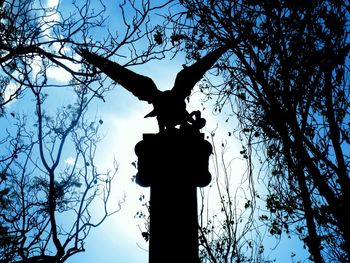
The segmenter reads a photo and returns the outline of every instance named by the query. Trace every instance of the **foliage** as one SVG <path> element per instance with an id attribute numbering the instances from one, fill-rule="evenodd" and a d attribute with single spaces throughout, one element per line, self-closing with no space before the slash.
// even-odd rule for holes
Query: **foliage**
<path id="1" fill-rule="evenodd" d="M 44 102 L 38 93 L 35 101 L 37 110 L 36 117 L 34 121 L 24 116 L 13 117 L 9 121 L 20 127 L 18 131 L 22 148 L 15 158 L 1 162 L 1 168 L 6 177 L 1 184 L 2 194 L 2 201 L 0 209 L 0 220 L 4 233 L 0 248 L 0 259 L 4 262 L 41 262 L 46 259 L 52 262 L 63 262 L 72 255 L 84 251 L 84 242 L 89 233 L 91 228 L 96 227 L 115 211 L 109 212 L 107 208 L 107 203 L 110 193 L 112 180 L 117 170 L 117 166 L 112 170 L 105 172 L 99 172 L 95 164 L 95 154 L 97 145 L 100 140 L 98 133 L 100 123 L 91 123 L 85 118 L 87 105 L 94 95 L 87 100 L 83 98 L 89 96 L 85 93 L 77 95 L 77 102 L 67 108 L 59 109 L 54 118 L 42 110 Z M 64 165 L 62 159 L 70 147 L 76 151 L 71 153 L 74 157 L 74 163 Z M 13 151 L 13 146 L 7 142 L 2 142 L 2 147 L 9 149 L 1 156 L 10 156 Z M 9 131 L 6 140 L 19 142 Z M 90 213 L 96 206 L 102 209 L 103 213 Z"/>
<path id="2" fill-rule="evenodd" d="M 147 38 L 156 31 L 156 26 L 150 23 L 150 15 L 167 5 L 169 1 L 153 6 L 148 0 L 138 4 L 130 0 L 121 0 L 119 6 L 120 20 L 117 28 L 114 24 L 112 29 L 108 24 L 112 19 L 105 15 L 107 6 L 101 1 L 84 1 L 72 0 L 71 2 L 57 1 L 57 5 L 50 6 L 46 0 L 4 0 L 0 8 L 0 62 L 1 66 L 0 83 L 0 113 L 4 115 L 4 106 L 17 98 L 21 98 L 21 94 L 28 86 L 29 77 L 36 81 L 38 85 L 53 86 L 64 86 L 63 82 L 58 84 L 53 75 L 54 70 L 59 68 L 69 76 L 65 85 L 69 86 L 68 80 L 70 79 L 76 83 L 86 84 L 94 78 L 96 71 L 87 64 L 85 68 L 81 67 L 81 57 L 74 51 L 79 47 L 87 48 L 106 57 L 114 56 L 125 59 L 125 65 L 133 65 L 142 64 L 154 59 L 164 58 L 164 49 L 157 49 L 157 45 L 152 38 Z"/>
<path id="3" fill-rule="evenodd" d="M 107 6 L 101 1 L 87 1 L 5 0 L 0 2 L 0 111 L 1 123 L 5 124 L 0 131 L 0 173 L 0 262 L 64 262 L 73 255 L 85 250 L 84 245 L 91 229 L 98 226 L 110 215 L 119 210 L 120 202 L 112 212 L 107 204 L 110 196 L 112 180 L 117 170 L 116 162 L 111 170 L 102 173 L 96 165 L 97 146 L 101 139 L 98 131 L 103 122 L 100 118 L 92 121 L 88 111 L 89 105 L 98 99 L 103 100 L 107 93 L 114 85 L 105 83 L 105 78 L 97 74 L 96 69 L 85 63 L 75 51 L 79 47 L 87 48 L 108 57 L 114 56 L 123 59 L 127 66 L 145 63 L 152 59 L 163 57 L 163 50 L 156 50 L 157 45 L 152 38 L 146 37 L 156 31 L 155 26 L 151 24 L 150 14 L 160 8 L 167 6 L 168 2 L 153 7 L 148 0 L 138 4 L 130 0 L 119 1 L 120 22 L 117 29 L 107 26 L 111 19 L 106 16 Z M 59 104 L 51 94 L 56 90 L 67 93 L 67 103 Z M 73 156 L 67 164 L 63 163 L 68 153 Z M 51 105 L 59 106 L 56 111 Z M 22 114 L 21 109 L 25 109 L 26 114 Z"/>
<path id="4" fill-rule="evenodd" d="M 349 54 L 348 31 L 350 7 L 348 1 L 262 1 L 240 0 L 231 1 L 219 0 L 181 0 L 176 8 L 166 16 L 165 28 L 169 28 L 179 36 L 187 36 L 181 40 L 191 59 L 203 50 L 222 45 L 230 45 L 231 53 L 217 66 L 224 78 L 223 82 L 214 84 L 209 82 L 201 87 L 209 98 L 216 98 L 216 108 L 219 112 L 227 105 L 238 118 L 241 124 L 240 138 L 245 141 L 247 147 L 255 147 L 265 167 L 262 171 L 267 171 L 266 175 L 259 177 L 265 179 L 269 193 L 265 198 L 267 207 L 270 212 L 270 234 L 278 236 L 284 231 L 290 235 L 294 233 L 300 237 L 308 248 L 312 259 L 316 262 L 345 262 L 349 260 L 350 248 L 350 229 L 348 223 L 350 218 L 345 209 L 350 200 L 349 191 L 349 105 L 348 60 Z"/>
<path id="5" fill-rule="evenodd" d="M 198 234 L 199 256 L 200 262 L 216 263 L 219 262 L 273 262 L 273 260 L 269 260 L 265 252 L 264 239 L 264 233 L 267 227 L 261 224 L 258 219 L 254 216 L 257 210 L 256 198 L 254 185 L 252 181 L 251 173 L 252 171 L 251 162 L 246 160 L 247 167 L 245 171 L 242 168 L 242 174 L 238 174 L 236 165 L 245 160 L 239 157 L 229 160 L 231 156 L 225 143 L 218 149 L 214 130 L 209 137 L 213 146 L 210 169 L 212 177 L 212 181 L 209 186 L 202 188 L 198 188 Z M 148 242 L 150 238 L 150 203 L 145 195 L 142 194 L 139 199 L 143 207 L 135 214 L 135 218 L 141 222 L 140 231 L 144 240 Z M 133 163 L 136 169 L 137 164 Z M 232 173 L 235 168 L 235 174 Z"/>
<path id="6" fill-rule="evenodd" d="M 258 209 L 256 197 L 256 191 L 251 174 L 253 171 L 252 163 L 245 158 L 232 158 L 232 153 L 229 152 L 229 147 L 227 143 L 222 143 L 220 149 L 216 145 L 215 132 L 211 132 L 211 141 L 214 146 L 212 159 L 213 163 L 211 171 L 213 177 L 212 184 L 207 188 L 200 189 L 199 231 L 200 258 L 201 262 L 208 262 L 212 263 L 223 262 L 227 263 L 232 262 L 273 262 L 265 252 L 264 238 L 265 226 L 260 224 L 259 220 L 255 216 Z M 246 170 L 238 171 L 239 164 L 246 161 Z"/>

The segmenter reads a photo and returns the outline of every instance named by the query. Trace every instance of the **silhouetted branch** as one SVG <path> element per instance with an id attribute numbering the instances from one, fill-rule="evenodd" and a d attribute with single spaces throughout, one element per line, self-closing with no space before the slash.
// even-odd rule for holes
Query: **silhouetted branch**
<path id="1" fill-rule="evenodd" d="M 55 120 L 41 109 L 44 104 L 43 94 L 37 93 L 33 90 L 34 98 L 36 98 L 37 118 L 35 125 L 37 131 L 31 131 L 27 123 L 17 123 L 22 127 L 20 139 L 7 135 L 12 140 L 3 141 L 2 146 L 13 141 L 23 143 L 23 148 L 20 152 L 16 146 L 17 157 L 12 161 L 8 158 L 1 163 L 1 168 L 9 161 L 7 173 L 12 175 L 2 181 L 1 187 L 9 190 L 8 204 L 0 209 L 4 224 L 14 239 L 6 244 L 1 244 L 0 251 L 5 252 L 2 258 L 7 259 L 12 258 L 12 262 L 41 262 L 40 260 L 53 260 L 63 262 L 71 256 L 84 250 L 83 242 L 87 237 L 91 228 L 98 227 L 107 217 L 120 209 L 121 201 L 118 208 L 110 212 L 106 205 L 110 197 L 111 183 L 118 168 L 115 162 L 113 169 L 104 173 L 98 172 L 95 162 L 97 145 L 100 140 L 98 133 L 100 121 L 92 123 L 85 119 L 85 114 L 89 103 L 95 96 L 93 92 L 89 97 L 87 93 L 77 94 L 77 103 L 73 106 L 59 110 Z M 70 141 L 76 150 L 74 163 L 70 166 L 62 165 L 62 155 Z M 90 207 L 100 200 L 103 212 L 99 218 L 91 214 Z M 52 241 L 57 251 L 48 250 L 47 247 Z M 16 116 L 15 123 L 21 119 Z M 33 137 L 36 133 L 37 139 Z M 64 222 L 60 221 L 64 217 Z M 29 255 L 26 251 L 30 251 Z"/>
<path id="2" fill-rule="evenodd" d="M 328 261 L 348 261 L 350 252 L 350 229 L 346 223 L 350 218 L 342 211 L 350 201 L 349 188 L 349 155 L 346 150 L 349 143 L 348 123 L 349 117 L 348 61 L 349 49 L 348 37 L 349 27 L 349 4 L 343 1 L 336 3 L 332 1 L 318 2 L 289 3 L 282 1 L 264 3 L 256 1 L 213 1 L 185 0 L 178 1 L 178 5 L 165 16 L 167 30 L 172 30 L 179 36 L 186 36 L 180 40 L 189 57 L 194 57 L 204 49 L 211 50 L 213 45 L 230 45 L 232 53 L 218 64 L 218 70 L 222 73 L 223 81 L 214 83 L 209 82 L 201 87 L 208 100 L 215 99 L 215 110 L 219 112 L 228 106 L 241 123 L 239 138 L 248 146 L 253 146 L 262 162 L 260 177 L 265 179 L 269 192 L 265 199 L 266 206 L 270 212 L 270 233 L 279 237 L 284 230 L 288 235 L 293 232 L 301 238 L 309 248 L 311 258 L 317 262 Z"/>
<path id="3" fill-rule="evenodd" d="M 230 158 L 227 152 L 226 146 L 223 142 L 220 150 L 216 147 L 215 132 L 211 132 L 211 138 L 213 149 L 213 173 L 214 181 L 209 189 L 201 189 L 201 205 L 199 222 L 201 257 L 203 262 L 247 262 L 251 261 L 264 262 L 269 262 L 264 258 L 262 235 L 259 233 L 264 231 L 265 226 L 260 225 L 257 218 L 254 218 L 257 209 L 256 204 L 256 190 L 251 182 L 252 178 L 252 160 L 246 159 L 247 169 L 242 176 L 241 181 L 238 174 L 231 174 L 231 170 L 234 166 L 236 161 L 243 161 L 240 159 L 228 161 L 225 159 Z M 210 203 L 221 204 L 217 208 L 212 207 Z M 217 192 L 217 196 L 214 194 L 213 187 Z M 236 184 L 240 181 L 240 184 Z"/>
<path id="4" fill-rule="evenodd" d="M 76 47 L 83 47 L 100 53 L 107 57 L 116 56 L 125 58 L 125 64 L 130 65 L 142 64 L 154 59 L 163 58 L 166 51 L 157 46 L 150 37 L 157 28 L 151 24 L 150 16 L 167 5 L 172 1 L 165 1 L 153 6 L 149 1 L 138 2 L 125 0 L 119 5 L 122 18 L 122 23 L 117 26 L 113 23 L 113 27 L 106 27 L 106 24 L 112 19 L 104 17 L 105 7 L 101 1 L 86 1 L 80 4 L 73 1 L 69 13 L 59 2 L 57 6 L 50 7 L 43 3 L 36 5 L 34 0 L 27 0 L 19 2 L 12 0 L 6 0 L 1 13 L 3 17 L 0 28 L 1 39 L 0 44 L 0 61 L 2 72 L 1 77 L 3 81 L 0 92 L 1 98 L 0 104 L 1 108 L 19 95 L 24 88 L 31 86 L 39 86 L 44 83 L 46 86 L 55 85 L 67 86 L 68 83 L 59 83 L 52 81 L 53 76 L 48 75 L 46 69 L 62 68 L 75 83 L 89 83 L 103 80 L 95 78 L 90 66 L 82 64 L 80 58 L 75 52 Z M 97 28 L 101 29 L 101 36 L 91 38 L 92 34 Z M 27 74 L 36 79 L 35 83 L 28 83 Z M 17 86 L 15 91 L 10 91 L 9 84 Z M 23 71 L 26 66 L 28 71 Z"/>

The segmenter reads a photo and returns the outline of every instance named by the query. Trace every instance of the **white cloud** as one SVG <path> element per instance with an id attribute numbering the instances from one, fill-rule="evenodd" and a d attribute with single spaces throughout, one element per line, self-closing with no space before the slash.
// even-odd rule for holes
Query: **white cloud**
<path id="1" fill-rule="evenodd" d="M 57 8 L 58 5 L 60 0 L 48 0 L 47 3 L 47 7 L 52 8 Z"/>
<path id="2" fill-rule="evenodd" d="M 17 92 L 19 88 L 19 84 L 18 83 L 14 83 L 12 82 L 7 85 L 4 93 L 4 97 L 3 98 L 5 102 L 11 99 L 12 96 Z M 16 100 L 12 98 L 11 102 L 8 104 L 6 105 L 8 106 Z"/>
<path id="3" fill-rule="evenodd" d="M 51 11 L 46 14 L 43 19 L 43 23 L 42 30 L 47 32 L 47 37 L 49 41 L 55 40 L 57 37 L 53 36 L 51 31 L 51 27 L 55 24 L 61 20 L 59 13 L 57 10 L 59 6 L 60 0 L 48 0 L 46 6 Z M 71 80 L 71 74 L 62 67 L 56 66 L 58 67 L 50 67 L 47 71 L 47 76 L 51 79 L 62 83 L 66 83 Z M 53 52 L 59 52 L 67 55 L 72 53 L 71 48 L 66 46 L 62 46 L 62 44 L 58 42 L 54 42 L 51 47 Z M 70 61 L 66 60 L 57 60 L 72 70 L 77 72 L 81 66 Z M 65 37 L 61 36 L 59 37 L 63 39 Z M 74 57 L 77 59 L 78 56 Z"/>
<path id="4" fill-rule="evenodd" d="M 66 165 L 71 166 L 73 166 L 75 162 L 75 159 L 72 157 L 67 158 L 65 161 L 64 161 Z"/>
<path id="5" fill-rule="evenodd" d="M 49 80 L 53 80 L 58 82 L 61 83 L 67 83 L 71 80 L 72 76 L 68 71 L 61 67 L 57 65 L 53 65 L 46 69 L 46 74 L 49 79 Z M 39 56 L 35 56 L 33 60 L 31 60 L 30 65 L 30 66 L 32 70 L 32 75 L 34 76 L 38 76 L 36 75 L 41 74 L 40 71 L 42 71 L 43 67 L 42 60 Z M 56 59 L 70 69 L 76 72 L 78 72 L 81 66 L 70 61 L 61 59 Z M 70 48 L 65 48 L 66 51 L 69 52 Z M 53 47 L 54 51 L 57 50 L 55 46 Z"/>
<path id="6" fill-rule="evenodd" d="M 71 80 L 72 77 L 70 73 L 63 68 L 62 67 L 54 66 L 56 67 L 51 67 L 47 70 L 47 74 L 48 78 L 62 83 L 66 83 Z M 78 71 L 80 67 L 81 66 L 68 61 L 63 61 L 63 62 L 65 65 L 66 66 L 72 70 L 77 71 Z"/>
<path id="7" fill-rule="evenodd" d="M 48 0 L 46 5 L 47 11 L 43 17 L 42 18 L 43 22 L 41 26 L 41 30 L 44 32 L 46 31 L 50 31 L 51 26 L 56 23 L 60 21 L 60 16 L 58 12 L 57 11 L 59 3 L 59 0 Z"/>

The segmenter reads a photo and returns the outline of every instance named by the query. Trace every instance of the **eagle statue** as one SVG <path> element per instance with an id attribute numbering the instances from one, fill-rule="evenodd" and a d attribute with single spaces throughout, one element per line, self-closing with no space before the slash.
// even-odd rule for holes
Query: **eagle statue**
<path id="1" fill-rule="evenodd" d="M 195 85 L 223 54 L 228 50 L 228 46 L 223 46 L 212 51 L 189 66 L 185 66 L 177 75 L 172 89 L 164 91 L 159 90 L 151 78 L 138 74 L 119 64 L 90 51 L 85 48 L 79 48 L 77 52 L 87 63 L 91 64 L 134 95 L 140 100 L 146 101 L 152 104 L 154 109 L 144 117 L 156 117 L 158 122 L 160 132 L 173 129 L 178 125 L 190 124 L 195 126 L 199 129 L 205 125 L 205 120 L 200 117 L 200 111 L 189 113 L 186 109 L 185 99 L 190 95 L 192 90 Z"/>

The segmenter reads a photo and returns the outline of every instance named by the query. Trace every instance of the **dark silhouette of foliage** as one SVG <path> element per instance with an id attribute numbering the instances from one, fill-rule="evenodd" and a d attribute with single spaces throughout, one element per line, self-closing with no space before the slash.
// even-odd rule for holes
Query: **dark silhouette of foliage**
<path id="1" fill-rule="evenodd" d="M 269 259 L 265 252 L 264 239 L 264 233 L 267 229 L 254 215 L 257 210 L 256 197 L 251 175 L 252 171 L 251 162 L 247 161 L 246 171 L 242 170 L 242 177 L 232 171 L 237 170 L 236 164 L 243 162 L 241 158 L 230 160 L 231 156 L 227 154 L 227 144 L 223 144 L 220 148 L 216 146 L 214 130 L 209 137 L 213 146 L 213 154 L 210 159 L 212 166 L 211 173 L 212 179 L 210 186 L 198 189 L 198 245 L 198 249 L 200 262 L 209 262 L 213 263 L 222 262 L 275 262 Z M 143 194 L 139 199 L 143 207 L 135 214 L 135 218 L 143 224 L 139 226 L 141 235 L 147 243 L 150 238 L 151 204 Z M 171 225 L 179 224 L 171 229 L 175 230 L 180 223 L 182 216 L 181 210 L 172 216 L 174 218 Z M 164 194 L 169 202 L 179 202 L 183 197 L 178 198 L 176 192 L 170 196 Z M 170 221 L 164 221 L 160 227 L 164 224 L 168 225 Z M 180 231 L 174 231 L 175 236 Z M 136 169 L 139 165 L 134 164 Z M 184 235 L 184 238 L 189 237 Z"/>
<path id="2" fill-rule="evenodd" d="M 38 85 L 53 86 L 65 86 L 52 81 L 49 76 L 49 69 L 60 68 L 70 74 L 73 82 L 86 84 L 96 78 L 90 78 L 96 74 L 87 64 L 85 69 L 81 67 L 81 58 L 75 51 L 79 46 L 98 52 L 108 58 L 115 55 L 125 59 L 125 65 L 133 65 L 142 64 L 153 59 L 164 58 L 164 49 L 157 50 L 158 44 L 146 37 L 156 31 L 156 27 L 150 23 L 150 15 L 157 10 L 167 5 L 169 1 L 153 6 L 148 0 L 138 4 L 130 0 L 122 0 L 119 4 L 121 23 L 110 28 L 109 21 L 105 14 L 107 8 L 102 1 L 87 1 L 81 2 L 77 1 L 65 2 L 58 1 L 58 6 L 47 6 L 47 1 L 41 0 L 5 0 L 1 3 L 0 12 L 0 62 L 1 66 L 0 83 L 0 114 L 4 113 L 4 106 L 16 98 L 20 98 L 23 90 L 29 86 L 27 76 L 37 79 Z M 67 87 L 72 83 L 66 83 Z M 90 38 L 95 34 L 94 39 Z M 99 32 L 98 36 L 94 33 Z"/>
<path id="3" fill-rule="evenodd" d="M 2 227 L 0 250 L 0 261 L 5 262 L 63 262 L 74 254 L 84 251 L 84 243 L 91 229 L 100 225 L 106 217 L 115 212 L 107 210 L 107 204 L 110 194 L 112 180 L 117 170 L 116 164 L 113 170 L 100 173 L 94 162 L 97 144 L 101 139 L 98 134 L 100 124 L 96 121 L 90 123 L 85 117 L 87 106 L 95 95 L 88 95 L 86 87 L 84 92 L 77 92 L 77 103 L 61 108 L 53 117 L 43 110 L 45 103 L 42 94 L 32 90 L 35 98 L 36 110 L 36 119 L 33 123 L 29 117 L 19 116 L 9 120 L 10 124 L 18 125 L 17 138 L 9 131 L 5 141 L 1 143 L 2 148 L 8 150 L 1 153 L 1 157 L 10 156 L 14 148 L 11 142 L 21 143 L 21 151 L 13 158 L 3 159 L 0 165 L 3 177 L 1 188 L 0 222 Z M 63 156 L 71 146 L 76 151 L 68 153 L 75 157 L 69 165 L 63 163 Z M 102 209 L 103 213 L 97 215 L 91 214 L 92 206 L 98 204 Z"/>
<path id="4" fill-rule="evenodd" d="M 0 106 L 1 124 L 0 147 L 0 262 L 64 262 L 73 255 L 85 250 L 84 245 L 91 229 L 99 226 L 110 215 L 120 208 L 116 203 L 116 210 L 110 212 L 107 206 L 111 189 L 111 182 L 117 170 L 115 162 L 110 171 L 101 172 L 95 163 L 97 145 L 101 139 L 98 133 L 99 127 L 104 124 L 102 119 L 89 120 L 88 108 L 91 102 L 104 97 L 112 86 L 95 74 L 95 70 L 88 64 L 84 63 L 75 51 L 79 47 L 88 48 L 109 57 L 115 55 L 125 58 L 125 65 L 136 65 L 164 56 L 163 50 L 156 51 L 157 44 L 144 36 L 157 30 L 150 23 L 150 13 L 167 4 L 152 7 L 149 1 L 143 1 L 141 5 L 129 0 L 121 1 L 119 7 L 121 22 L 114 30 L 107 26 L 108 19 L 105 15 L 106 8 L 102 1 L 58 1 L 56 6 L 48 6 L 49 1 L 33 0 L 5 0 L 0 2 Z M 60 105 L 56 112 L 52 107 L 51 89 L 67 90 L 66 87 L 71 90 L 71 97 L 66 99 L 76 101 Z M 11 107 L 11 111 L 7 110 L 11 102 L 21 105 L 23 100 L 23 107 L 30 110 L 26 114 Z M 69 78 L 57 79 L 56 73 L 58 68 L 64 71 Z M 64 161 L 68 151 L 72 156 L 68 165 Z M 91 213 L 94 205 L 99 205 L 100 213 Z M 91 37 L 98 29 L 101 34 L 92 41 Z M 139 47 L 141 39 L 143 48 Z M 149 45 L 144 45 L 147 39 Z"/>
<path id="5" fill-rule="evenodd" d="M 271 213 L 261 218 L 270 220 L 270 234 L 278 236 L 283 232 L 298 235 L 309 249 L 311 259 L 317 262 L 349 262 L 350 246 L 349 214 L 345 209 L 350 200 L 349 157 L 349 81 L 348 70 L 349 44 L 348 31 L 350 7 L 348 1 L 262 1 L 240 0 L 229 1 L 221 0 L 183 0 L 178 2 L 178 6 L 165 17 L 164 28 L 172 28 L 172 32 L 167 41 L 163 36 L 163 43 L 170 43 L 172 39 L 180 39 L 177 45 L 185 48 L 190 58 L 196 57 L 202 50 L 229 44 L 231 48 L 231 55 L 217 65 L 225 81 L 218 84 L 208 82 L 200 88 L 209 98 L 216 99 L 216 110 L 221 111 L 229 108 L 239 119 L 241 126 L 240 138 L 245 141 L 247 147 L 255 147 L 260 155 L 268 173 L 265 178 L 269 193 L 265 198 L 266 206 Z"/>
<path id="6" fill-rule="evenodd" d="M 229 159 L 233 157 L 227 152 L 229 145 L 228 143 L 223 143 L 219 146 L 215 147 L 215 130 L 211 134 L 211 141 L 214 146 L 212 159 L 213 163 L 213 181 L 211 187 L 206 189 L 201 189 L 200 214 L 199 219 L 200 253 L 201 262 L 208 262 L 212 263 L 223 262 L 273 262 L 265 252 L 264 233 L 266 230 L 266 226 L 262 225 L 254 215 L 257 211 L 256 192 L 251 174 L 254 171 L 250 161 L 246 159 L 246 170 L 241 169 L 242 174 L 237 173 L 237 165 L 241 164 L 244 159 L 239 158 Z M 212 192 L 215 189 L 217 196 Z"/>

